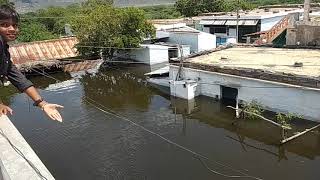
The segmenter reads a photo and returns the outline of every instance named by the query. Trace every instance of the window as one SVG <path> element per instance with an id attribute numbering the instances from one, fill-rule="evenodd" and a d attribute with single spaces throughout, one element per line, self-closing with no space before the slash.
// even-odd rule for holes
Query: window
<path id="1" fill-rule="evenodd" d="M 212 34 L 219 33 L 226 34 L 227 32 L 227 28 L 224 26 L 220 26 L 222 27 L 211 27 L 210 30 L 211 35 Z"/>
<path id="2" fill-rule="evenodd" d="M 215 31 L 214 29 L 215 33 L 227 33 L 226 27 L 217 27 L 216 29 L 215 27 Z"/>

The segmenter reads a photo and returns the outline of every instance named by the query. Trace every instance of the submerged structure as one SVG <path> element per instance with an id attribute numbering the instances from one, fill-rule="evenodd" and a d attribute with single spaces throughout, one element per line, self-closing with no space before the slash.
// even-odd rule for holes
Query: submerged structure
<path id="1" fill-rule="evenodd" d="M 186 99 L 192 99 L 197 96 L 202 95 L 220 99 L 227 99 L 232 100 L 237 104 L 248 102 L 256 101 L 267 109 L 274 112 L 287 113 L 292 113 L 303 116 L 303 118 L 319 122 L 320 113 L 318 110 L 318 103 L 320 100 L 320 80 L 319 78 L 320 52 L 316 50 L 296 49 L 280 49 L 256 47 L 236 47 L 190 58 L 183 62 L 183 66 L 179 63 L 174 63 L 170 65 L 168 86 L 170 86 L 171 95 Z"/>

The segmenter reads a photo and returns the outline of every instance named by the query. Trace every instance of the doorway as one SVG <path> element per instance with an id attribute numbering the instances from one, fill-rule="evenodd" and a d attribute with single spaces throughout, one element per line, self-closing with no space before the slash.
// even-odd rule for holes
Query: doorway
<path id="1" fill-rule="evenodd" d="M 225 86 L 221 86 L 221 97 L 222 103 L 226 105 L 235 107 L 237 103 L 238 93 L 238 89 L 236 88 L 227 87 Z"/>

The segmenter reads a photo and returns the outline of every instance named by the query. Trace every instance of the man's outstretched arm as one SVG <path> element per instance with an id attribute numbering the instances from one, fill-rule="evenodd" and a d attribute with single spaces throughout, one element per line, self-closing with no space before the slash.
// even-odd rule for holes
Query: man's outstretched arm
<path id="1" fill-rule="evenodd" d="M 38 92 L 34 86 L 31 86 L 24 91 L 33 101 L 37 103 L 38 107 L 39 107 L 45 112 L 47 116 L 53 120 L 58 120 L 56 121 L 62 122 L 62 118 L 60 114 L 57 109 L 58 108 L 63 108 L 63 106 L 56 104 L 51 104 L 43 100 L 42 99 Z"/>
<path id="2" fill-rule="evenodd" d="M 42 101 L 42 99 L 40 95 L 36 89 L 33 85 L 33 83 L 26 79 L 26 77 L 17 69 L 15 65 L 11 64 L 11 66 L 8 71 L 8 75 L 7 75 L 9 80 L 16 88 L 22 92 L 26 93 L 34 102 L 37 102 L 37 105 L 44 111 L 47 116 L 53 120 L 62 121 L 62 118 L 60 114 L 57 109 L 58 108 L 63 108 L 63 106 L 55 104 L 51 104 L 44 101 Z"/>

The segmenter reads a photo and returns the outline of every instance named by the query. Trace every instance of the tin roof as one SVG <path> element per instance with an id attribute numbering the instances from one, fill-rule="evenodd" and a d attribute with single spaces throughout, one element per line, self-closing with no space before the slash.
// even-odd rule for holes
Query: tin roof
<path id="1" fill-rule="evenodd" d="M 86 60 L 88 61 L 79 62 L 65 65 L 64 70 L 64 72 L 70 72 L 68 73 L 73 72 L 84 71 L 97 68 L 99 66 L 100 66 L 103 61 L 104 60 Z"/>
<path id="2" fill-rule="evenodd" d="M 237 24 L 237 20 L 235 19 L 229 19 L 227 20 L 201 20 L 200 23 L 202 25 L 221 25 L 236 26 Z M 239 19 L 239 20 L 238 24 L 242 26 L 254 26 L 258 24 L 259 20 L 254 20 L 246 19 L 248 20 Z"/>
<path id="3" fill-rule="evenodd" d="M 75 57 L 77 56 L 76 48 L 73 47 L 78 43 L 78 40 L 74 37 L 68 37 L 70 38 L 65 38 L 50 40 L 33 42 L 29 43 L 25 43 L 17 44 L 10 46 L 9 50 L 11 55 L 11 60 L 12 60 L 14 64 L 21 64 L 34 61 L 45 61 L 61 59 Z"/>
<path id="4" fill-rule="evenodd" d="M 200 33 L 200 31 L 190 27 L 186 26 L 177 28 L 166 29 L 166 32 L 175 33 Z"/>
<path id="5" fill-rule="evenodd" d="M 259 20 L 272 18 L 276 17 L 285 16 L 291 13 L 302 13 L 303 11 L 303 9 L 291 9 L 272 12 L 265 12 L 264 10 L 258 9 L 259 10 L 255 10 L 248 12 L 243 12 L 239 14 L 240 18 L 238 19 L 243 20 Z M 236 14 L 234 13 L 231 14 L 218 16 L 202 16 L 200 25 L 201 24 L 208 25 L 206 24 L 211 23 L 215 21 L 216 20 L 236 20 L 237 18 Z"/>

